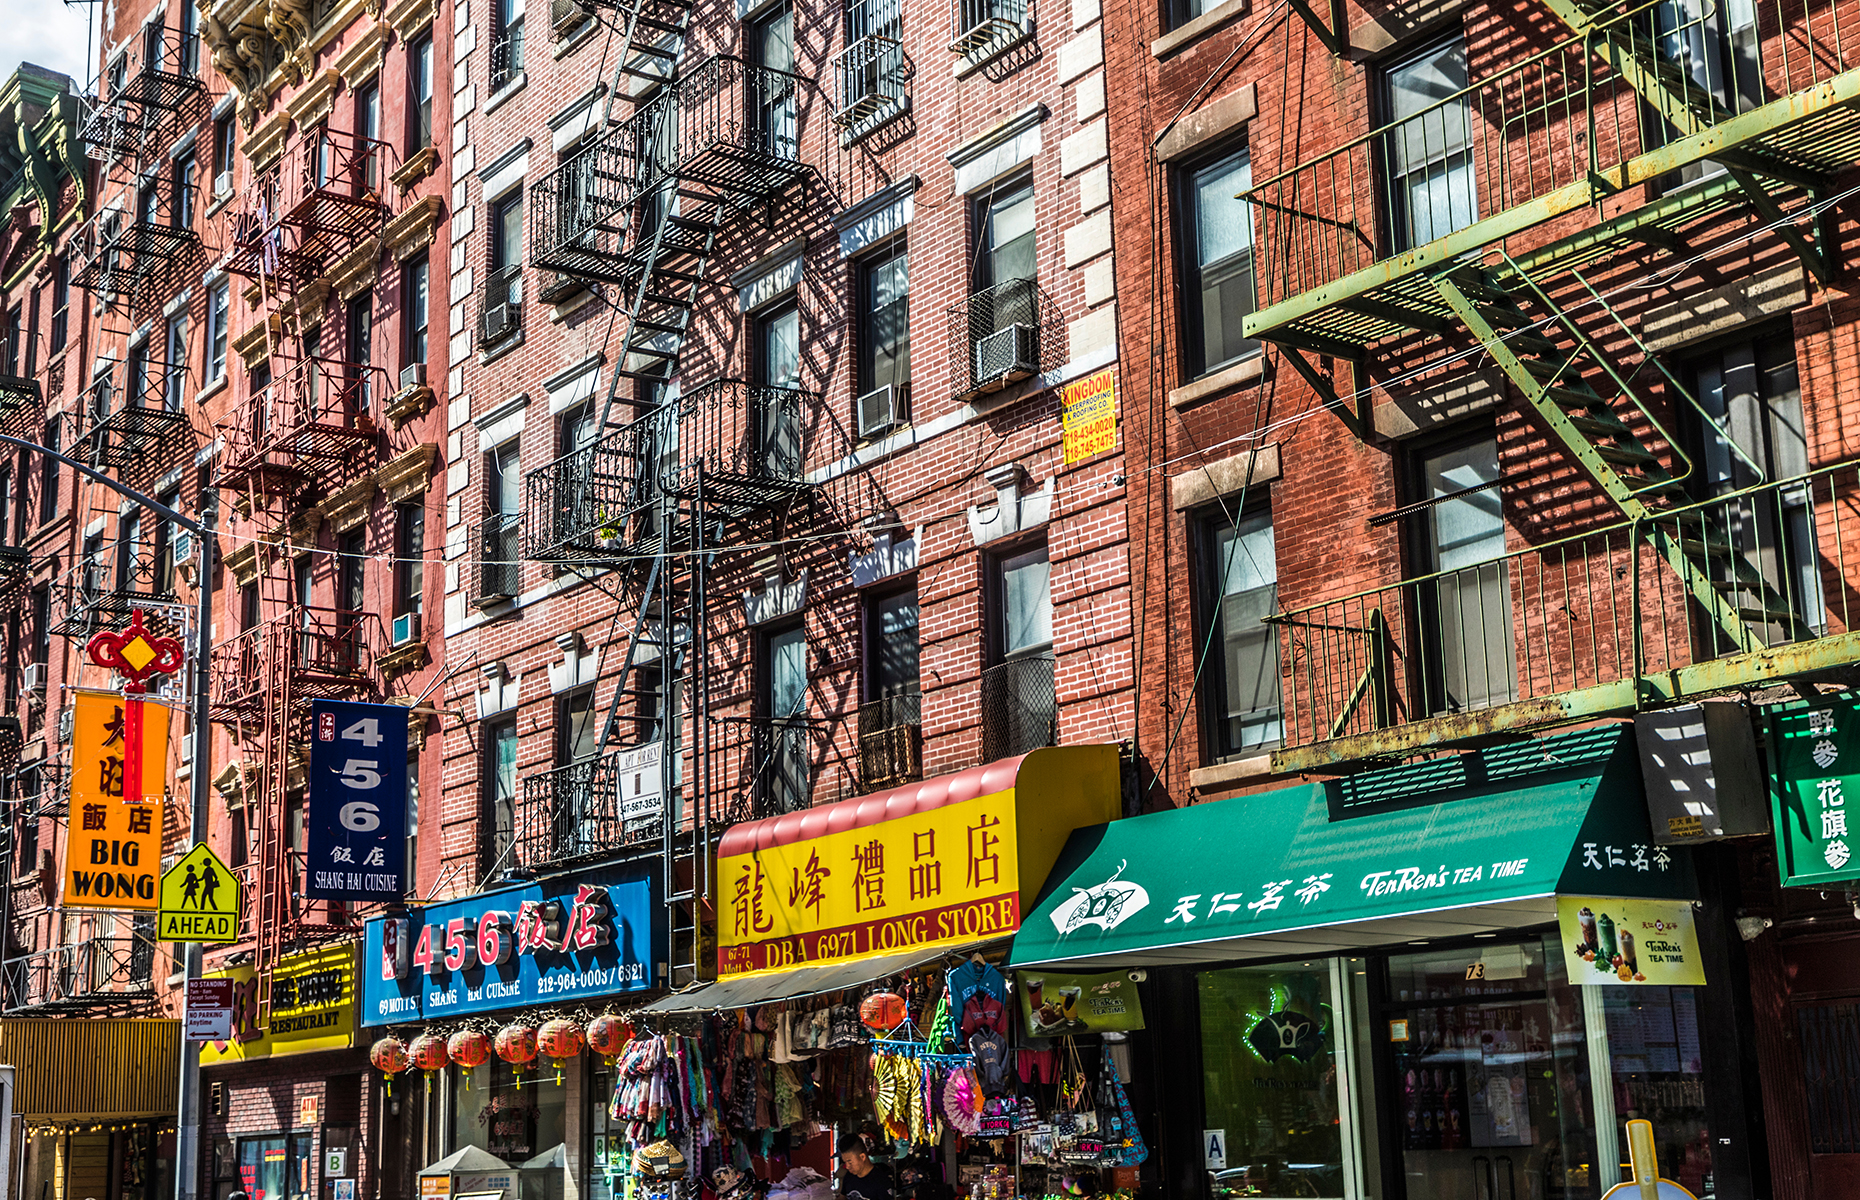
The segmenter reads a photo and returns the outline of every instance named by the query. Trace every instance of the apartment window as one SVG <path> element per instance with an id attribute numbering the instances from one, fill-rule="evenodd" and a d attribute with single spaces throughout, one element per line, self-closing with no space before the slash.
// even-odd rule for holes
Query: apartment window
<path id="1" fill-rule="evenodd" d="M 429 290 L 430 261 L 425 254 L 418 254 L 402 263 L 402 367 L 426 362 L 428 354 Z"/>
<path id="2" fill-rule="evenodd" d="M 337 579 L 337 604 L 342 613 L 359 614 L 366 611 L 365 577 L 366 553 L 366 529 L 356 528 L 340 535 L 338 540 Z"/>
<path id="3" fill-rule="evenodd" d="M 26 329 L 23 303 L 15 303 L 7 310 L 6 325 L 6 343 L 4 348 L 5 366 L 4 373 L 9 376 L 17 377 L 21 375 Z"/>
<path id="4" fill-rule="evenodd" d="M 796 478 L 801 468 L 798 425 L 799 411 L 794 396 L 764 391 L 758 395 L 756 417 L 761 465 L 770 478 Z M 757 384 L 769 389 L 794 389 L 800 383 L 799 309 L 789 306 L 757 318 Z"/>
<path id="5" fill-rule="evenodd" d="M 117 55 L 109 67 L 109 85 L 108 96 L 115 97 L 126 87 L 128 65 L 126 53 Z"/>
<path id="6" fill-rule="evenodd" d="M 1776 480 L 1807 474 L 1810 464 L 1793 337 L 1785 326 L 1764 337 L 1735 343 L 1694 357 L 1683 365 L 1702 413 L 1691 414 L 1689 433 L 1695 460 L 1694 495 L 1707 500 Z M 1744 563 L 1737 575 L 1750 582 L 1737 592 L 1740 608 L 1760 608 L 1756 578 L 1813 632 L 1826 630 L 1826 601 L 1821 584 L 1811 488 L 1793 487 L 1761 491 L 1750 498 L 1715 506 L 1709 519 L 1724 528 Z M 1795 634 L 1775 622 L 1757 630 L 1766 645 L 1790 640 Z"/>
<path id="7" fill-rule="evenodd" d="M 50 351 L 55 354 L 64 348 L 69 339 L 69 306 L 71 269 L 68 255 L 60 255 L 55 260 L 53 268 L 53 309 L 50 334 Z"/>
<path id="8" fill-rule="evenodd" d="M 141 185 L 137 197 L 138 222 L 145 225 L 161 225 L 161 192 L 152 173 Z"/>
<path id="9" fill-rule="evenodd" d="M 559 454 L 566 455 L 585 448 L 595 440 L 597 419 L 594 404 L 589 401 L 563 412 L 559 420 Z"/>
<path id="10" fill-rule="evenodd" d="M 230 112 L 215 119 L 213 136 L 215 177 L 214 184 L 214 194 L 216 198 L 229 196 L 233 190 L 234 160 L 236 145 L 236 131 L 235 116 Z"/>
<path id="11" fill-rule="evenodd" d="M 21 616 L 16 610 L 8 616 L 6 635 L 6 664 L 5 697 L 8 706 L 16 704 L 20 697 L 20 677 L 22 642 Z"/>
<path id="12" fill-rule="evenodd" d="M 1489 432 L 1419 450 L 1414 459 L 1416 502 L 1437 501 L 1415 515 L 1423 574 L 1439 576 L 1423 586 L 1419 595 L 1421 660 L 1426 676 L 1428 712 L 1467 711 L 1507 703 L 1516 698 L 1516 676 L 1505 530 L 1500 491 L 1496 442 Z"/>
<path id="13" fill-rule="evenodd" d="M 763 786 L 759 799 L 764 813 L 793 811 L 807 806 L 811 797 L 807 714 L 809 677 L 804 626 L 797 624 L 763 633 L 760 638 L 760 701 L 763 719 L 756 727 L 759 742 L 756 757 Z"/>
<path id="14" fill-rule="evenodd" d="M 302 608 L 307 609 L 315 606 L 315 560 L 313 555 L 305 554 L 295 560 L 293 570 L 294 603 Z"/>
<path id="15" fill-rule="evenodd" d="M 524 865 L 515 861 L 513 848 L 516 822 L 518 733 L 514 718 L 488 722 L 484 728 L 484 797 L 486 824 L 491 831 L 491 840 L 487 848 L 491 861 L 486 864 L 488 874 L 495 876 L 508 867 Z"/>
<path id="16" fill-rule="evenodd" d="M 973 291 L 980 292 L 1010 281 L 1036 278 L 1035 197 L 1031 180 L 1024 180 L 1004 187 L 976 200 L 977 252 L 973 272 Z"/>
<path id="17" fill-rule="evenodd" d="M 591 760 L 598 751 L 599 730 L 593 688 L 576 689 L 557 700 L 556 745 L 556 763 L 560 765 Z"/>
<path id="18" fill-rule="evenodd" d="M 903 404 L 903 391 L 910 378 L 909 299 L 908 256 L 905 246 L 900 242 L 859 262 L 861 328 L 859 337 L 858 386 L 861 395 L 889 386 L 892 390 L 891 412 L 869 414 L 890 424 L 909 419 Z M 862 410 L 857 424 L 861 433 L 878 431 Z"/>
<path id="19" fill-rule="evenodd" d="M 224 378 L 227 366 L 229 283 L 223 279 L 209 288 L 207 298 L 208 333 L 207 338 L 207 376 L 209 381 L 217 381 Z"/>
<path id="20" fill-rule="evenodd" d="M 19 489 L 15 488 L 15 477 L 11 457 L 0 463 L 0 522 L 3 522 L 6 515 L 15 512 L 20 498 L 15 492 L 23 492 L 23 478 Z M 18 545 L 24 539 L 16 531 L 12 543 Z"/>
<path id="21" fill-rule="evenodd" d="M 118 529 L 117 590 L 121 592 L 146 592 L 151 585 L 149 566 L 144 557 L 144 529 L 142 512 L 137 510 L 119 519 Z"/>
<path id="22" fill-rule="evenodd" d="M 756 84 L 757 116 L 764 152 L 777 159 L 795 159 L 798 155 L 793 11 L 790 3 L 784 2 L 751 23 L 745 31 L 755 64 L 765 69 Z"/>
<path id="23" fill-rule="evenodd" d="M 181 19 L 180 70 L 185 75 L 197 75 L 199 71 L 199 12 L 196 5 L 189 0 L 180 5 Z"/>
<path id="24" fill-rule="evenodd" d="M 406 504 L 398 507 L 395 615 L 417 615 L 423 612 L 424 587 L 425 508 L 419 504 Z"/>
<path id="25" fill-rule="evenodd" d="M 491 226 L 489 242 L 492 279 L 489 284 L 494 303 L 519 304 L 521 299 L 522 219 L 522 189 L 513 189 L 509 194 L 491 202 L 490 209 Z"/>
<path id="26" fill-rule="evenodd" d="M 49 662 L 51 646 L 51 595 L 49 585 L 41 585 L 33 589 L 32 602 L 32 661 L 43 666 Z"/>
<path id="27" fill-rule="evenodd" d="M 362 143 L 372 143 L 380 140 L 380 90 L 377 82 L 371 79 L 356 89 L 354 100 L 354 133 Z M 382 185 L 382 165 L 378 148 L 364 144 L 357 149 L 362 155 L 360 162 L 362 187 L 370 191 L 378 191 Z"/>
<path id="28" fill-rule="evenodd" d="M 1196 646 L 1207 645 L 1201 698 L 1202 724 L 1210 758 L 1218 760 L 1279 742 L 1283 736 L 1277 631 L 1263 621 L 1277 610 L 1277 575 L 1273 525 L 1269 511 L 1247 513 L 1234 520 L 1225 512 L 1211 513 L 1200 522 L 1198 578 L 1201 625 Z"/>
<path id="29" fill-rule="evenodd" d="M 494 23 L 490 65 L 491 87 L 495 90 L 512 83 L 524 68 L 524 50 L 525 0 L 494 0 L 493 11 Z"/>
<path id="30" fill-rule="evenodd" d="M 51 455 L 40 455 L 40 499 L 39 520 L 42 525 L 57 517 L 59 510 L 60 462 Z M 44 428 L 42 445 L 51 451 L 59 451 L 61 447 L 62 421 L 55 416 L 47 420 Z"/>
<path id="31" fill-rule="evenodd" d="M 1056 742 L 1057 716 L 1054 671 L 1049 549 L 1044 543 L 990 558 L 987 575 L 988 637 L 986 660 L 992 664 L 982 674 L 981 701 L 984 757 L 990 760 L 1014 755 Z"/>
<path id="32" fill-rule="evenodd" d="M 428 33 L 409 46 L 408 73 L 411 96 L 410 111 L 411 127 L 410 131 L 411 151 L 417 152 L 431 146 L 433 139 L 433 119 L 434 61 L 432 36 Z"/>
<path id="33" fill-rule="evenodd" d="M 365 294 L 348 302 L 345 311 L 344 336 L 344 361 L 353 385 L 350 398 L 359 413 L 369 408 L 372 398 L 369 393 L 371 373 L 368 369 L 372 362 L 372 324 L 371 295 Z"/>
<path id="34" fill-rule="evenodd" d="M 1182 198 L 1183 253 L 1189 277 L 1184 292 L 1189 306 L 1184 323 L 1191 376 L 1214 371 L 1258 350 L 1258 343 L 1243 337 L 1243 319 L 1253 310 L 1255 301 L 1252 227 L 1249 205 L 1236 197 L 1251 186 L 1249 153 L 1243 150 L 1189 172 Z"/>
<path id="35" fill-rule="evenodd" d="M 143 65 L 145 71 L 172 71 L 177 64 L 169 58 L 164 43 L 164 27 L 159 17 L 143 27 Z"/>
<path id="36" fill-rule="evenodd" d="M 198 162 L 194 153 L 190 151 L 174 161 L 172 169 L 174 194 L 175 227 L 182 229 L 191 229 L 194 221 L 198 188 Z"/>
<path id="37" fill-rule="evenodd" d="M 176 578 L 176 541 L 179 530 L 169 518 L 157 518 L 153 559 L 153 592 L 161 596 L 174 593 Z M 180 503 L 180 495 L 177 488 L 157 497 L 158 502 L 171 510 L 177 510 Z"/>
<path id="38" fill-rule="evenodd" d="M 906 589 L 867 597 L 865 608 L 866 662 L 866 697 L 869 702 L 915 695 L 920 689 L 919 660 L 919 606 L 917 589 L 913 586 Z"/>
<path id="39" fill-rule="evenodd" d="M 169 320 L 166 327 L 164 345 L 163 405 L 168 411 L 182 411 L 186 382 L 187 344 L 186 317 L 178 315 Z"/>
<path id="40" fill-rule="evenodd" d="M 1394 248 L 1399 251 L 1421 246 L 1473 223 L 1478 218 L 1472 155 L 1472 119 L 1464 42 L 1456 39 L 1429 48 L 1391 67 L 1385 74 L 1386 102 L 1390 120 L 1384 152 L 1389 178 L 1389 200 Z"/>

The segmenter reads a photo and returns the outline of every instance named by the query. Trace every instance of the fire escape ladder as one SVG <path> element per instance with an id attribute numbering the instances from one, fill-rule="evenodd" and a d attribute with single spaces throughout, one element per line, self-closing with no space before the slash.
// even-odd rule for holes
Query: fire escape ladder
<path id="1" fill-rule="evenodd" d="M 1757 628 L 1779 625 L 1787 639 L 1808 636 L 1806 622 L 1760 571 L 1732 549 L 1734 540 L 1721 530 L 1722 516 L 1711 509 L 1687 511 L 1683 519 L 1671 511 L 1689 501 L 1682 476 L 1673 476 L 1637 430 L 1646 427 L 1683 462 L 1685 457 L 1605 351 L 1530 277 L 1520 274 L 1510 290 L 1491 271 L 1464 267 L 1434 277 L 1435 287 L 1506 374 L 1538 417 L 1675 572 L 1687 593 L 1731 644 L 1745 651 L 1764 645 Z M 1526 294 L 1552 315 L 1534 319 L 1517 301 Z"/>
<path id="2" fill-rule="evenodd" d="M 631 264 L 631 296 L 617 374 L 638 381 L 663 381 L 675 374 L 678 355 L 693 314 L 698 291 L 713 260 L 718 232 L 724 217 L 724 200 L 697 189 L 681 186 L 676 176 L 665 179 L 639 202 L 635 228 L 641 228 L 654 208 L 665 214 L 653 221 L 651 239 Z M 684 201 L 693 201 L 698 215 L 688 216 L 680 212 Z"/>
<path id="3" fill-rule="evenodd" d="M 603 133 L 610 122 L 614 101 L 623 94 L 623 81 L 629 77 L 651 83 L 663 83 L 675 78 L 677 57 L 682 50 L 691 15 L 690 0 L 619 0 L 616 4 L 624 29 L 612 84 L 609 89 L 603 113 Z"/>

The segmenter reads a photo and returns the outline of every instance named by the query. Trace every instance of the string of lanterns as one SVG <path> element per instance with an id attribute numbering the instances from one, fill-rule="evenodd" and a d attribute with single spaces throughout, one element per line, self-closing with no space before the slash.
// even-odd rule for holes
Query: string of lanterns
<path id="1" fill-rule="evenodd" d="M 155 1127 L 151 1130 L 148 1121 L 130 1121 L 125 1122 L 62 1123 L 50 1122 L 23 1125 L 23 1131 L 27 1137 L 55 1137 L 67 1134 L 105 1132 L 151 1131 L 157 1137 L 177 1132 L 176 1127 L 171 1124 Z"/>
<path id="2" fill-rule="evenodd" d="M 632 1035 L 631 1025 L 612 1013 L 602 1013 L 585 1022 L 557 1015 L 538 1027 L 523 1023 L 506 1024 L 492 1034 L 477 1025 L 465 1025 L 446 1036 L 436 1031 L 423 1031 L 409 1042 L 392 1035 L 379 1038 L 370 1049 L 370 1062 L 381 1073 L 391 1096 L 394 1078 L 414 1068 L 424 1072 L 429 1079 L 450 1066 L 460 1067 L 465 1087 L 470 1089 L 473 1070 L 488 1063 L 493 1056 L 511 1067 L 521 1085 L 526 1068 L 544 1057 L 554 1064 L 558 1087 L 563 1082 L 566 1065 L 586 1049 L 602 1056 L 610 1066 Z"/>

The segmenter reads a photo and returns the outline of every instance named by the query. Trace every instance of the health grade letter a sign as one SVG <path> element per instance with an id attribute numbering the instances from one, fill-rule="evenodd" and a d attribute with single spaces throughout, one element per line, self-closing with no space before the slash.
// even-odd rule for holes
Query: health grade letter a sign
<path id="1" fill-rule="evenodd" d="M 1843 702 L 1772 708 L 1769 718 L 1773 773 L 1771 779 L 1773 819 L 1781 881 L 1784 885 L 1818 887 L 1860 879 L 1860 704 Z"/>
<path id="2" fill-rule="evenodd" d="M 408 749 L 408 709 L 402 706 L 318 700 L 313 704 L 309 783 L 306 895 L 313 898 L 368 902 L 402 898 L 405 890 Z"/>

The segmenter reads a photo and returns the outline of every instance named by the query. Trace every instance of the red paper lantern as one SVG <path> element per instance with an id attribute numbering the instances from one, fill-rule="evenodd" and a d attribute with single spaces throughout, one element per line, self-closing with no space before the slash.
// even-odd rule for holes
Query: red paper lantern
<path id="1" fill-rule="evenodd" d="M 390 1076 L 403 1072 L 409 1067 L 410 1061 L 406 1046 L 398 1038 L 386 1037 L 379 1040 L 371 1047 L 370 1056 L 371 1062 L 377 1069 Z"/>
<path id="2" fill-rule="evenodd" d="M 538 1032 L 537 1044 L 542 1053 L 557 1062 L 559 1066 L 562 1061 L 580 1054 L 584 1045 L 584 1037 L 581 1027 L 574 1022 L 564 1019 L 556 1019 L 545 1023 Z"/>
<path id="3" fill-rule="evenodd" d="M 370 1049 L 370 1062 L 384 1074 L 387 1094 L 391 1096 L 393 1075 L 406 1071 L 410 1063 L 406 1046 L 398 1039 L 390 1036 L 380 1039 Z"/>
<path id="4" fill-rule="evenodd" d="M 867 1027 L 880 1032 L 889 1032 L 904 1022 L 906 1015 L 906 1006 L 902 997 L 893 992 L 874 992 L 862 1001 L 860 1009 L 860 1019 Z"/>
<path id="5" fill-rule="evenodd" d="M 532 1026 L 513 1024 L 501 1028 L 495 1036 L 494 1051 L 500 1059 L 519 1069 L 536 1058 L 538 1050 L 537 1041 L 537 1031 Z"/>
<path id="6" fill-rule="evenodd" d="M 604 1056 L 610 1064 L 620 1052 L 631 1035 L 631 1029 L 617 1017 L 606 1014 L 597 1017 L 588 1023 L 586 1030 L 586 1043 L 589 1049 Z"/>
<path id="7" fill-rule="evenodd" d="M 423 1034 L 410 1044 L 409 1053 L 413 1066 L 431 1074 L 444 1069 L 450 1062 L 445 1040 L 431 1034 Z"/>
<path id="8" fill-rule="evenodd" d="M 453 1034 L 447 1043 L 447 1052 L 451 1061 L 462 1068 L 465 1087 L 470 1088 L 472 1069 L 488 1061 L 492 1052 L 491 1039 L 482 1032 L 466 1029 Z"/>

